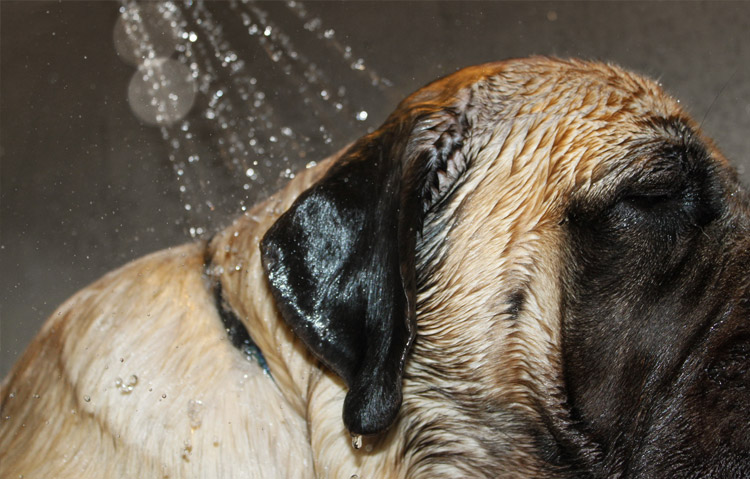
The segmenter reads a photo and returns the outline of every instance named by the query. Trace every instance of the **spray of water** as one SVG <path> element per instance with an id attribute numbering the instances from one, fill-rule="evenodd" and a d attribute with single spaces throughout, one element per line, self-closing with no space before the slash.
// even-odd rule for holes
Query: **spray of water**
<path id="1" fill-rule="evenodd" d="M 367 106 L 351 104 L 349 89 L 367 90 L 374 102 L 382 101 L 392 84 L 373 70 L 349 46 L 340 42 L 332 29 L 300 2 L 261 4 L 248 0 L 233 0 L 227 3 L 186 0 L 182 2 L 143 2 L 123 0 L 114 32 L 115 47 L 122 60 L 136 67 L 127 96 L 134 114 L 144 123 L 158 127 L 169 148 L 169 157 L 184 206 L 186 230 L 195 238 L 221 225 L 226 219 L 275 189 L 303 165 L 311 166 L 334 149 L 371 128 Z"/>

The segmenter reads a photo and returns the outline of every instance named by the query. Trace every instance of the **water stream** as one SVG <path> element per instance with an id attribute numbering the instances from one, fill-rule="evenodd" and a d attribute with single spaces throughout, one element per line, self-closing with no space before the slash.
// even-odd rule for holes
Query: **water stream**
<path id="1" fill-rule="evenodd" d="M 159 129 L 169 148 L 169 155 L 184 208 L 186 231 L 195 238 L 222 225 L 225 220 L 277 189 L 300 168 L 311 165 L 373 127 L 368 106 L 383 102 L 391 83 L 375 72 L 351 47 L 338 39 L 335 31 L 299 1 L 260 3 L 248 0 L 209 2 L 188 0 L 181 2 L 142 2 L 123 0 L 114 32 L 115 47 L 122 60 L 136 67 L 128 91 L 129 104 L 138 119 Z M 354 103 L 349 91 L 367 92 L 368 105 Z"/>

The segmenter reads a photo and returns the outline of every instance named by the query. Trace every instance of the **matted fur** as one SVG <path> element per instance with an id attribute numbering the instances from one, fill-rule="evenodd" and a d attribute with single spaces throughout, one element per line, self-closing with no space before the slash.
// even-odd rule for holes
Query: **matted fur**
<path id="1" fill-rule="evenodd" d="M 460 97 L 468 129 L 458 152 L 435 181 L 416 247 L 417 293 L 417 337 L 404 367 L 402 408 L 393 426 L 381 435 L 364 438 L 363 448 L 355 450 L 340 417 L 347 386 L 313 357 L 280 318 L 261 265 L 260 242 L 266 231 L 303 191 L 314 185 L 343 153 L 297 175 L 285 189 L 249 211 L 210 241 L 158 252 L 114 271 L 72 297 L 55 312 L 2 385 L 0 429 L 0 477 L 294 477 L 347 478 L 564 477 L 577 474 L 593 477 L 620 469 L 586 463 L 609 460 L 597 442 L 571 432 L 581 418 L 572 418 L 563 373 L 563 297 L 568 288 L 571 248 L 567 226 L 571 205 L 611 198 L 618 184 L 645 160 L 637 153 L 662 133 L 643 124 L 648 117 L 688 119 L 677 103 L 651 81 L 606 64 L 535 58 L 470 68 L 431 85 L 403 102 L 403 111 L 431 96 L 448 103 Z M 241 320 L 267 360 L 272 378 L 233 347 L 224 334 L 212 290 L 220 281 L 225 301 Z M 567 464 L 551 444 L 563 440 L 576 443 L 582 458 Z M 721 155 L 713 150 L 709 153 L 717 169 L 729 168 Z"/>

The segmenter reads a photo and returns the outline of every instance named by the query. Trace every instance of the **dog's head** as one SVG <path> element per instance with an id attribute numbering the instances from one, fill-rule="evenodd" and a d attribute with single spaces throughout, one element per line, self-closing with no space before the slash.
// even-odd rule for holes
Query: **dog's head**
<path id="1" fill-rule="evenodd" d="M 538 436 L 534 446 L 547 461 L 594 474 L 660 477 L 737 477 L 750 471 L 750 203 L 733 170 L 681 109 L 652 82 L 607 65 L 537 58 L 471 67 L 431 84 L 404 100 L 380 129 L 356 142 L 269 230 L 262 243 L 264 266 L 281 315 L 312 352 L 348 384 L 343 420 L 353 434 L 375 434 L 388 428 L 398 416 L 404 388 L 406 410 L 410 394 L 447 398 L 480 428 L 501 428 L 508 417 Z"/>

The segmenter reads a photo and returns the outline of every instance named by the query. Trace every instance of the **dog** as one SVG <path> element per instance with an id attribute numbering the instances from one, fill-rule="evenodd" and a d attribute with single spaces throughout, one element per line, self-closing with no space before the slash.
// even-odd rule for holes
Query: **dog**
<path id="1" fill-rule="evenodd" d="M 2 384 L 0 430 L 0 477 L 458 478 L 750 478 L 750 200 L 732 167 L 674 100 L 654 82 L 609 64 L 537 57 L 470 67 L 431 83 L 405 99 L 379 129 L 293 179 L 284 190 L 252 209 L 210 240 L 155 253 L 112 272 L 66 301 L 52 316 Z"/>

